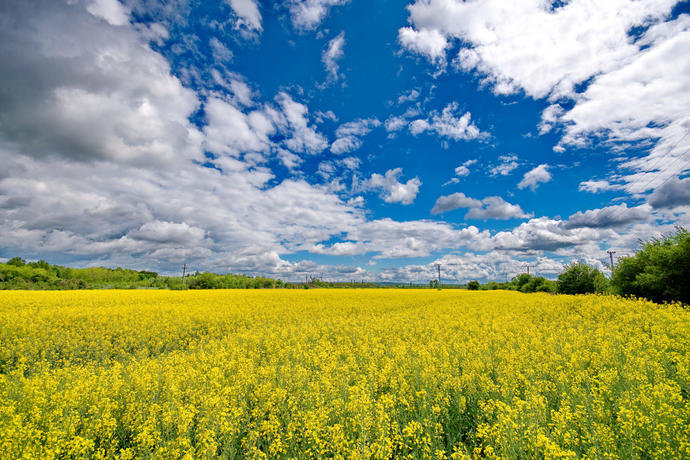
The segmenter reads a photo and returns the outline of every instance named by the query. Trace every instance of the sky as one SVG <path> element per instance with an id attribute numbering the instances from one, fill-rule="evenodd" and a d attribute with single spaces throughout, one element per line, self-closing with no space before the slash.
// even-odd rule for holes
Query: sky
<path id="1" fill-rule="evenodd" d="M 0 261 L 16 256 L 77 267 L 120 266 L 177 275 L 182 269 L 267 276 L 297 281 L 311 275 L 328 280 L 429 283 L 440 263 L 443 282 L 505 280 L 527 270 L 553 279 L 569 263 L 584 262 L 607 272 L 610 250 L 618 257 L 633 255 L 642 242 L 690 225 L 690 2 L 669 0 L 546 1 L 458 0 L 371 1 L 355 0 L 210 0 L 5 0 L 0 3 Z"/>

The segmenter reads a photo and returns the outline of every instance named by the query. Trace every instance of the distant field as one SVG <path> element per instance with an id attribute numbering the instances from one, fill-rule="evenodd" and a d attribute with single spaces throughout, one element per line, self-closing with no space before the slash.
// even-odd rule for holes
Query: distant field
<path id="1" fill-rule="evenodd" d="M 556 296 L 499 291 L 385 290 L 284 290 L 0 292 L 0 458 L 404 458 L 581 458 L 690 458 L 690 312 L 677 307 L 598 296 Z"/>

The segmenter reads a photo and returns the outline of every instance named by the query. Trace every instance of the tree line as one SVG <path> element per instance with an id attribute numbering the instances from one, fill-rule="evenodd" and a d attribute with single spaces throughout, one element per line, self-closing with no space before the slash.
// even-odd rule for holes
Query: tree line
<path id="1" fill-rule="evenodd" d="M 472 290 L 508 289 L 523 292 L 545 292 L 565 294 L 583 294 L 592 293 L 611 294 L 644 298 L 657 302 L 681 302 L 690 306 L 690 232 L 679 226 L 673 234 L 652 239 L 642 243 L 641 249 L 633 256 L 620 258 L 615 266 L 611 268 L 611 277 L 607 278 L 600 270 L 579 262 L 568 266 L 558 277 L 557 282 L 540 277 L 524 274 L 515 277 L 509 282 L 499 282 L 491 281 L 484 284 L 474 281 L 467 283 L 466 288 Z"/>
<path id="2" fill-rule="evenodd" d="M 272 278 L 239 274 L 219 274 L 208 272 L 195 272 L 182 277 L 162 276 L 152 271 L 100 267 L 84 268 L 73 268 L 50 264 L 43 260 L 29 262 L 19 257 L 15 257 L 4 263 L 0 263 L 0 289 L 57 290 L 86 289 L 167 289 L 177 290 L 196 289 L 274 289 L 346 288 L 352 287 L 363 288 L 379 287 L 372 283 L 356 282 L 358 283 L 326 282 L 313 277 L 306 283 L 294 283 Z"/>
<path id="3" fill-rule="evenodd" d="M 609 279 L 600 271 L 583 263 L 572 264 L 561 273 L 556 281 L 524 273 L 506 282 L 490 281 L 481 285 L 478 281 L 471 281 L 465 285 L 445 286 L 473 290 L 514 290 L 527 293 L 540 292 L 567 294 L 597 293 L 639 297 L 658 302 L 678 301 L 690 305 L 690 232 L 680 226 L 674 234 L 643 242 L 641 248 L 634 256 L 620 258 Z M 219 274 L 207 272 L 196 272 L 184 277 L 161 276 L 153 271 L 98 267 L 79 269 L 50 264 L 44 261 L 29 262 L 16 256 L 5 263 L 0 263 L 0 289 L 96 289 L 100 288 L 129 289 L 151 288 L 158 289 L 222 289 L 295 288 L 299 289 L 320 288 L 375 288 L 384 286 L 372 283 L 327 282 L 313 277 L 306 283 L 293 283 L 266 277 L 253 277 L 241 274 Z M 434 280 L 429 283 L 430 288 L 438 288 L 438 283 Z"/>

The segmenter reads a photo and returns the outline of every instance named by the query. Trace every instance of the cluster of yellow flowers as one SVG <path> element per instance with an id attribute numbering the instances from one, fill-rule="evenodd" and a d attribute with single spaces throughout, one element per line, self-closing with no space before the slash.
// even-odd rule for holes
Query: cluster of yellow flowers
<path id="1" fill-rule="evenodd" d="M 378 290 L 130 291 L 0 292 L 0 458 L 440 458 L 690 458 L 690 312 L 679 307 L 603 296 L 557 296 L 495 291 Z"/>

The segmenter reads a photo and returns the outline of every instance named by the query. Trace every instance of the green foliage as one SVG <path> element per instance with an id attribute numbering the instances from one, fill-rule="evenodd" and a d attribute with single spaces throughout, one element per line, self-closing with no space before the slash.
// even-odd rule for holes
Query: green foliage
<path id="1" fill-rule="evenodd" d="M 526 293 L 540 292 L 544 292 L 555 293 L 557 290 L 557 283 L 540 276 L 536 276 L 526 275 L 531 278 L 525 283 L 521 286 L 519 290 Z"/>
<path id="2" fill-rule="evenodd" d="M 480 284 L 477 280 L 473 280 L 469 282 L 468 282 L 466 286 L 468 290 L 479 290 L 480 286 Z"/>
<path id="3" fill-rule="evenodd" d="M 608 281 L 604 275 L 597 269 L 589 266 L 583 263 L 578 263 L 567 266 L 567 269 L 558 276 L 558 293 L 565 294 L 576 294 L 599 293 L 604 293 L 608 291 Z"/>
<path id="4" fill-rule="evenodd" d="M 508 282 L 503 282 L 489 281 L 481 286 L 480 289 L 483 290 L 516 290 L 515 284 Z"/>
<path id="5" fill-rule="evenodd" d="M 190 276 L 186 278 L 186 284 L 189 289 L 248 289 L 271 288 L 279 287 L 277 280 L 269 278 L 257 277 L 250 277 L 245 275 L 225 274 L 216 274 L 208 272 L 203 272 Z M 283 285 L 281 280 L 280 286 Z"/>
<path id="6" fill-rule="evenodd" d="M 4 264 L 0 264 L 0 289 L 60 289 L 118 288 L 125 289 L 147 287 L 164 287 L 164 280 L 158 280 L 158 274 L 154 272 L 138 271 L 120 268 L 114 269 L 99 267 L 80 269 L 76 269 L 50 264 L 43 260 L 28 263 L 19 257 L 14 257 Z"/>
<path id="7" fill-rule="evenodd" d="M 653 301 L 660 302 L 679 301 L 690 305 L 690 232 L 680 226 L 673 235 L 653 239 L 645 243 L 640 251 L 633 257 L 621 258 L 617 266 L 613 270 L 611 283 L 616 294 L 629 295 L 646 298 Z"/>
<path id="8" fill-rule="evenodd" d="M 26 264 L 25 260 L 19 257 L 14 257 L 7 262 L 7 265 L 10 265 L 20 267 L 26 265 Z"/>

